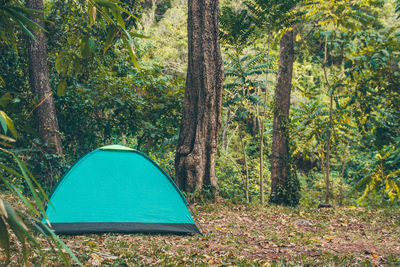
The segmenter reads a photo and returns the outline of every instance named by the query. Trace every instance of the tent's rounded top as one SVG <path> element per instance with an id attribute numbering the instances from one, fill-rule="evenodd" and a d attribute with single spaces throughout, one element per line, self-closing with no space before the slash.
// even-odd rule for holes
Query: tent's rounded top
<path id="1" fill-rule="evenodd" d="M 108 146 L 104 146 L 98 149 L 105 150 L 118 150 L 131 151 L 135 151 L 134 149 L 120 145 L 106 145 Z"/>

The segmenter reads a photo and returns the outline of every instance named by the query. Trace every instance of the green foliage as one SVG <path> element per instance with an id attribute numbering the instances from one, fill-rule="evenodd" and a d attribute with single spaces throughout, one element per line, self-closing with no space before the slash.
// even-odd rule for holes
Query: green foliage
<path id="1" fill-rule="evenodd" d="M 171 8 L 167 9 L 162 16 L 157 16 L 157 10 L 148 10 L 143 13 L 142 24 L 141 28 L 146 35 L 151 36 L 151 39 L 138 39 L 137 43 L 140 48 L 140 59 L 141 65 L 145 65 L 149 67 L 154 64 L 162 66 L 165 74 L 177 76 L 183 79 L 186 77 L 187 59 L 187 1 L 183 0 L 173 0 L 171 3 Z M 160 2 L 156 1 L 157 4 L 162 4 Z"/>
<path id="2" fill-rule="evenodd" d="M 77 81 L 73 81 L 76 85 L 76 89 L 71 89 L 59 102 L 63 108 L 59 119 L 61 128 L 65 133 L 65 140 L 72 145 L 69 149 L 74 150 L 78 149 L 77 157 L 105 143 L 121 142 L 124 134 L 132 146 L 145 152 L 160 152 L 167 148 L 173 147 L 177 139 L 177 131 L 179 124 L 180 109 L 184 86 L 181 79 L 177 79 L 170 76 L 162 76 L 159 69 L 142 70 L 141 75 L 131 75 L 127 77 L 118 78 L 105 72 L 101 72 L 90 78 L 89 83 L 81 84 Z"/>
<path id="3" fill-rule="evenodd" d="M 30 38 L 35 39 L 35 38 L 32 32 L 34 31 L 45 30 L 39 25 L 30 19 L 30 17 L 38 18 L 43 19 L 42 16 L 38 15 L 36 10 L 25 8 L 19 1 L 15 0 L 8 1 L 0 1 L 0 40 L 5 44 L 14 48 L 17 53 L 18 49 L 17 46 L 18 38 L 16 29 L 22 30 L 23 33 L 27 34 Z"/>
<path id="4" fill-rule="evenodd" d="M 89 25 L 94 24 L 98 20 L 104 19 L 100 23 L 106 30 L 105 24 L 110 26 L 107 32 L 107 37 L 104 44 L 104 54 L 109 49 L 117 36 L 120 36 L 129 55 L 134 66 L 139 70 L 139 66 L 135 51 L 135 46 L 132 35 L 133 36 L 141 38 L 146 37 L 136 33 L 131 34 L 126 27 L 126 23 L 131 19 L 136 21 L 137 17 L 129 10 L 134 7 L 121 1 L 97 0 L 87 0 L 87 11 L 89 18 Z M 86 37 L 83 41 L 88 43 L 83 45 L 83 56 L 87 56 L 89 51 L 90 46 L 89 39 Z"/>
<path id="5" fill-rule="evenodd" d="M 293 0 L 284 1 L 274 0 L 249 0 L 244 2 L 249 10 L 252 16 L 253 22 L 261 29 L 265 29 L 269 35 L 269 31 L 277 31 L 285 27 L 289 27 L 293 25 L 302 13 L 303 12 L 298 12 L 295 8 L 299 1 Z"/>
<path id="6" fill-rule="evenodd" d="M 364 197 L 358 205 L 398 205 L 398 172 L 400 161 L 398 149 L 399 126 L 399 34 L 396 18 L 399 8 L 385 1 L 279 1 L 251 0 L 245 1 L 221 1 L 220 34 L 225 62 L 225 79 L 222 112 L 221 139 L 216 169 L 220 195 L 235 202 L 245 202 L 246 167 L 243 156 L 247 157 L 250 201 L 259 198 L 259 117 L 264 126 L 264 162 L 265 192 L 270 188 L 269 161 L 272 130 L 271 103 L 276 76 L 279 37 L 283 28 L 292 27 L 296 33 L 296 59 L 294 70 L 289 131 L 290 156 L 294 160 L 289 183 L 272 198 L 291 206 L 298 203 L 298 185 L 292 175 L 299 173 L 302 191 L 300 204 L 315 207 L 322 198 L 324 163 L 329 127 L 329 100 L 333 93 L 333 117 L 331 135 L 331 196 L 337 200 L 341 189 L 347 194 L 344 204 L 353 204 L 357 198 Z M 21 37 L 39 29 L 28 23 L 21 27 L 16 17 L 4 12 L 6 6 L 21 6 L 19 2 L 12 0 L 0 4 L 0 76 L 0 120 L 5 146 L 13 152 L 17 152 L 40 183 L 39 169 L 45 169 L 54 173 L 56 181 L 75 160 L 93 149 L 105 144 L 118 143 L 141 150 L 149 155 L 173 176 L 174 172 L 174 155 L 180 123 L 187 62 L 187 2 L 182 0 L 164 1 L 135 1 L 135 8 L 130 1 L 60 1 L 46 1 L 45 8 L 49 67 L 66 160 L 41 152 L 35 129 L 34 113 L 38 103 L 29 89 L 26 49 Z M 15 176 L 12 184 L 22 196 L 31 191 L 23 176 Z M 0 163 L 16 170 L 19 165 L 9 157 L 5 157 Z M 204 195 L 197 192 L 188 198 L 208 201 L 207 188 Z M 27 18 L 30 10 L 13 9 Z M 324 67 L 325 39 L 327 38 L 327 61 Z M 348 187 L 356 187 L 349 196 Z M 293 191 L 295 197 L 287 197 Z M 13 118 L 15 126 L 8 118 Z"/>
<path id="7" fill-rule="evenodd" d="M 348 30 L 353 31 L 365 29 L 369 26 L 380 27 L 376 20 L 377 14 L 376 10 L 383 7 L 384 1 L 382 0 L 349 0 L 341 0 L 333 2 L 320 0 L 316 1 L 306 0 L 303 3 L 303 7 L 306 13 L 304 18 L 316 21 L 320 25 L 324 26 L 322 30 L 333 30 L 333 29 L 347 32 Z"/>
<path id="8" fill-rule="evenodd" d="M 296 175 L 294 175 L 291 173 L 287 176 L 289 177 L 281 178 L 277 178 L 280 179 L 284 179 L 282 183 L 281 181 L 276 188 L 275 191 L 271 193 L 269 200 L 270 203 L 275 204 L 295 207 L 299 204 L 300 198 L 301 197 L 300 190 L 300 183 Z"/>
<path id="9" fill-rule="evenodd" d="M 0 110 L 0 121 L 2 128 L 4 132 L 4 134 L 7 134 L 8 130 L 9 130 L 13 137 L 16 138 L 18 137 L 14 124 L 14 123 L 8 116 L 5 112 Z M 2 138 L 5 138 L 5 136 L 2 136 Z"/>
<path id="10" fill-rule="evenodd" d="M 400 12 L 400 1 L 398 0 L 393 1 L 396 3 L 395 12 L 398 13 Z M 398 19 L 400 16 L 399 14 L 397 17 Z"/>
<path id="11" fill-rule="evenodd" d="M 259 105 L 265 105 L 260 99 L 259 92 L 257 92 L 258 87 L 265 90 L 265 82 L 261 75 L 267 72 L 274 72 L 269 69 L 273 64 L 270 62 L 266 62 L 262 53 L 253 57 L 247 55 L 239 58 L 234 58 L 229 62 L 224 62 L 226 66 L 225 71 L 225 76 L 228 78 L 233 78 L 230 83 L 225 83 L 224 86 L 228 93 L 228 100 L 223 104 L 225 107 L 238 105 L 237 114 L 239 118 L 244 119 L 250 115 L 250 114 L 255 115 L 254 108 L 249 108 L 252 104 Z"/>
<path id="12" fill-rule="evenodd" d="M 222 6 L 220 12 L 221 12 L 220 19 L 220 37 L 222 41 L 232 46 L 240 47 L 246 45 L 254 38 L 255 28 L 252 19 L 248 15 L 248 10 L 244 9 L 236 11 L 230 6 Z"/>
<path id="13" fill-rule="evenodd" d="M 70 263 L 64 252 L 65 251 L 72 257 L 77 264 L 82 265 L 71 250 L 64 244 L 62 240 L 53 233 L 42 221 L 42 217 L 48 222 L 43 203 L 44 201 L 49 202 L 48 197 L 38 182 L 29 171 L 21 159 L 7 149 L 0 147 L 0 152 L 7 160 L 15 162 L 18 169 L 14 169 L 11 164 L 6 164 L 0 163 L 0 180 L 9 190 L 15 194 L 24 205 L 26 212 L 16 211 L 6 202 L 0 197 L 0 246 L 5 252 L 7 265 L 11 256 L 11 238 L 10 233 L 13 233 L 21 245 L 23 265 L 27 265 L 29 250 L 27 244 L 37 252 L 41 258 L 45 258 L 45 255 L 33 234 L 43 234 L 51 245 L 56 245 L 59 249 L 57 252 L 53 250 L 53 252 L 63 258 L 65 264 L 69 267 Z M 1 143 L 9 145 L 10 142 L 15 142 L 15 140 L 6 136 L 7 132 L 7 127 L 13 126 L 13 131 L 9 129 L 16 139 L 17 135 L 12 120 L 2 111 L 2 117 L 6 117 L 6 123 L 3 127 L 4 135 L 0 135 Z M 16 178 L 20 178 L 25 182 L 30 194 L 34 201 L 33 203 L 21 192 L 14 182 Z M 26 222 L 22 220 L 18 213 L 22 215 Z"/>
<path id="14" fill-rule="evenodd" d="M 375 195 L 379 194 L 381 198 L 381 205 L 385 206 L 386 202 L 396 203 L 400 201 L 400 165 L 399 167 L 400 151 L 398 147 L 398 141 L 395 145 L 386 146 L 377 153 L 374 158 L 366 163 L 367 167 L 364 176 L 353 188 L 349 194 L 353 193 L 357 190 L 364 189 L 364 193 L 358 200 L 359 203 L 365 200 L 369 194 Z"/>
<path id="15" fill-rule="evenodd" d="M 60 74 L 61 78 L 58 84 L 57 95 L 64 96 L 67 88 L 69 79 L 78 76 L 86 66 L 87 62 L 97 53 L 101 50 L 104 55 L 111 47 L 117 43 L 120 47 L 124 47 L 137 71 L 139 71 L 139 66 L 135 49 L 134 37 L 139 38 L 149 38 L 141 34 L 131 31 L 129 28 L 135 27 L 137 18 L 131 11 L 133 7 L 120 1 L 89 0 L 82 3 L 67 2 L 68 4 L 58 1 L 52 3 L 54 7 L 61 6 L 64 11 L 68 13 L 61 16 L 57 13 L 50 14 L 49 18 L 55 21 L 63 19 L 62 24 L 57 26 L 64 28 L 74 27 L 79 23 L 86 26 L 80 34 L 73 34 L 67 37 L 69 45 L 75 47 L 70 50 L 66 50 L 67 46 L 62 46 L 63 51 L 59 52 L 55 64 L 55 69 Z M 50 31 L 54 31 L 57 25 L 51 25 Z M 87 9 L 84 8 L 86 3 Z"/>

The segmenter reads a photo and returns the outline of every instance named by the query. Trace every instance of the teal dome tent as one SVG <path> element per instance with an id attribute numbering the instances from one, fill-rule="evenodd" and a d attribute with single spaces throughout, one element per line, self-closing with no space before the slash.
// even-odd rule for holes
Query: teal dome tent
<path id="1" fill-rule="evenodd" d="M 111 232 L 128 233 L 142 232 L 147 233 L 179 233 L 183 234 L 200 233 L 188 209 L 187 201 L 169 176 L 153 161 L 142 153 L 123 146 L 112 145 L 96 149 L 82 158 L 67 172 L 54 189 L 50 197 L 50 202 L 47 206 L 46 214 L 54 231 L 59 234 L 78 234 Z"/>

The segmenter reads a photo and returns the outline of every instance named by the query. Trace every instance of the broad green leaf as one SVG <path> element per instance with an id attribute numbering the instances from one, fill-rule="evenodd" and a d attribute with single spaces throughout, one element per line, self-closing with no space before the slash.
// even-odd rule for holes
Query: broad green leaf
<path id="1" fill-rule="evenodd" d="M 96 46 L 96 44 L 95 40 L 91 39 L 93 38 L 89 38 L 88 43 L 89 49 L 92 54 L 95 50 Z"/>
<path id="2" fill-rule="evenodd" d="M 65 63 L 67 55 L 67 52 L 61 52 L 57 57 L 56 61 L 55 62 L 55 68 L 58 73 L 62 74 L 66 74 L 66 70 Z"/>
<path id="3" fill-rule="evenodd" d="M 134 43 L 132 38 L 129 33 L 125 30 L 123 30 L 126 38 L 123 38 L 124 43 L 126 48 L 128 51 L 132 61 L 137 70 L 139 70 L 139 65 L 137 61 L 136 55 L 134 49 Z"/>
<path id="4" fill-rule="evenodd" d="M 15 21 L 22 29 L 27 35 L 35 41 L 36 41 L 36 39 L 32 32 L 19 20 L 17 18 Z"/>
<path id="5" fill-rule="evenodd" d="M 81 49 L 80 47 L 81 52 L 81 56 L 84 58 L 88 57 L 92 55 L 95 49 L 95 41 L 92 39 L 88 37 L 86 37 L 82 39 L 81 44 Z"/>
<path id="6" fill-rule="evenodd" d="M 81 54 L 81 56 L 84 58 L 88 57 L 90 54 L 89 42 L 89 38 L 87 36 L 85 37 L 81 40 L 80 50 Z"/>
<path id="7" fill-rule="evenodd" d="M 114 8 L 114 9 L 111 10 L 112 13 L 117 22 L 117 23 L 121 28 L 125 30 L 126 29 L 125 27 L 125 23 L 120 12 L 119 11 L 119 10 Z"/>
<path id="8" fill-rule="evenodd" d="M 1 111 L 0 112 L 0 121 L 5 134 L 7 134 L 7 132 L 9 129 L 11 133 L 14 138 L 17 138 L 18 136 L 18 135 L 15 128 L 14 123 L 8 116 L 5 112 Z"/>
<path id="9" fill-rule="evenodd" d="M 4 116 L 3 113 L 6 114 L 2 111 L 0 111 L 0 120 L 4 133 L 7 134 L 8 128 L 6 121 L 6 119 L 2 116 Z"/>
<path id="10" fill-rule="evenodd" d="M 0 99 L 0 106 L 2 106 L 3 108 L 7 108 L 6 107 L 9 103 L 13 101 L 13 97 L 12 97 L 10 92 L 8 92 L 4 94 L 3 95 Z"/>
<path id="11" fill-rule="evenodd" d="M 67 85 L 66 79 L 64 78 L 62 79 L 61 79 L 58 85 L 57 90 L 57 95 L 61 97 L 64 96 L 65 96 Z"/>
<path id="12" fill-rule="evenodd" d="M 37 31 L 41 30 L 42 31 L 47 32 L 45 29 L 35 22 L 31 20 L 25 16 L 20 12 L 19 12 L 13 8 L 6 8 L 7 12 L 11 14 L 14 20 L 15 21 L 19 21 L 27 27 L 31 28 L 33 30 Z M 44 18 L 40 17 L 38 18 L 42 19 Z M 30 12 L 29 15 L 32 15 Z"/>
<path id="13" fill-rule="evenodd" d="M 61 74 L 62 74 L 67 77 L 71 75 L 80 71 L 81 66 L 79 57 L 75 52 L 65 51 L 61 51 L 57 57 L 55 64 L 56 71 Z"/>
<path id="14" fill-rule="evenodd" d="M 105 40 L 104 49 L 103 53 L 105 54 L 107 50 L 111 47 L 113 41 L 117 33 L 118 29 L 115 25 L 111 25 L 108 30 L 107 33 L 106 39 Z"/>

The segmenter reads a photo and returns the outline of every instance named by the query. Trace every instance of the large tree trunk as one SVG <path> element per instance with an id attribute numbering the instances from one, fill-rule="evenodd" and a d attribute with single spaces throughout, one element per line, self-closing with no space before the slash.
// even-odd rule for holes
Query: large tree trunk
<path id="1" fill-rule="evenodd" d="M 29 62 L 30 84 L 32 89 L 38 100 L 38 106 L 35 112 L 39 136 L 44 148 L 47 153 L 57 154 L 62 156 L 62 149 L 58 123 L 53 99 L 49 81 L 49 75 L 47 63 L 46 40 L 44 33 L 41 30 L 33 33 L 37 41 L 30 38 L 28 50 L 29 58 Z M 26 0 L 26 7 L 39 10 L 43 10 L 43 0 Z M 44 22 L 37 18 L 30 18 L 43 27 L 44 27 Z"/>
<path id="2" fill-rule="evenodd" d="M 289 175 L 290 170 L 290 166 L 288 148 L 288 127 L 291 87 L 294 57 L 294 40 L 293 31 L 289 30 L 283 35 L 280 41 L 280 52 L 279 67 L 274 100 L 275 104 L 273 124 L 273 136 L 271 154 L 271 191 L 270 202 L 278 204 L 291 205 L 296 205 L 298 202 L 298 182 L 295 177 Z"/>
<path id="3" fill-rule="evenodd" d="M 223 75 L 223 69 L 218 32 L 219 17 L 218 0 L 188 0 L 188 68 L 182 120 L 175 162 L 176 178 L 179 187 L 188 192 L 202 189 L 203 185 L 210 186 L 214 194 L 217 187 L 217 178 L 215 172 L 215 164 L 219 129 L 221 125 L 221 110 Z"/>

